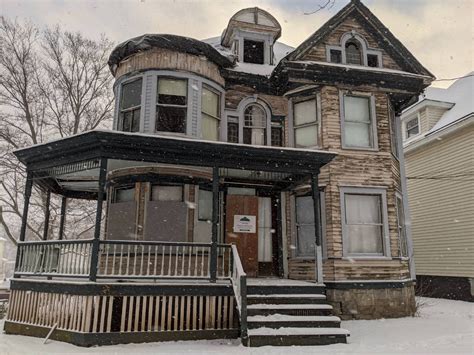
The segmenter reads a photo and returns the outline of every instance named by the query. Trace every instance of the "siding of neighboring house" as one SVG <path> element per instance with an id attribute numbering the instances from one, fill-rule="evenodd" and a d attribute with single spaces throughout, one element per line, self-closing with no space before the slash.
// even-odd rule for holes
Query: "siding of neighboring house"
<path id="1" fill-rule="evenodd" d="M 474 175 L 445 179 L 413 179 L 409 177 L 422 176 L 451 175 L 469 172 L 474 174 L 474 125 L 471 124 L 433 143 L 425 145 L 419 149 L 405 153 L 408 182 L 408 192 L 411 214 L 416 269 L 417 275 L 449 276 L 474 278 Z"/>

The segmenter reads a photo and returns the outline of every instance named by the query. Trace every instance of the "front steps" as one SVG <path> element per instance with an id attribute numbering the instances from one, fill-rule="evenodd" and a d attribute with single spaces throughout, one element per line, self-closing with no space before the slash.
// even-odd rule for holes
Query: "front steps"
<path id="1" fill-rule="evenodd" d="M 332 306 L 327 303 L 324 286 L 307 283 L 297 283 L 293 285 L 286 282 L 282 283 L 275 279 L 273 285 L 270 279 L 259 284 L 257 280 L 255 283 L 249 283 L 248 289 L 247 302 L 248 345 L 252 347 L 264 346 L 323 345 L 347 342 L 348 331 L 340 328 L 341 319 L 333 314 Z"/>

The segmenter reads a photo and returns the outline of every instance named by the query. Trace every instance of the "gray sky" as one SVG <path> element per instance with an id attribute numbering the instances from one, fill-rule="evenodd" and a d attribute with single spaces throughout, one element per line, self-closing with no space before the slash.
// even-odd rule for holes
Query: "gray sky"
<path id="1" fill-rule="evenodd" d="M 313 10 L 326 0 L 135 0 L 0 0 L 0 14 L 10 17 L 27 18 L 41 26 L 58 24 L 69 30 L 82 32 L 88 36 L 96 38 L 102 33 L 117 43 L 144 33 L 171 33 L 201 39 L 220 35 L 232 15 L 237 11 L 246 7 L 258 6 L 270 12 L 282 24 L 282 36 L 279 40 L 291 46 L 297 46 L 340 9 L 347 4 L 350 0 L 336 0 L 335 6 L 329 10 L 324 10 L 312 15 L 303 14 Z M 408 48 L 429 70 L 439 78 L 450 78 L 464 75 L 474 70 L 473 48 L 474 44 L 474 0 L 362 0 L 375 14 Z M 447 87 L 450 82 L 438 82 L 437 86 Z"/>

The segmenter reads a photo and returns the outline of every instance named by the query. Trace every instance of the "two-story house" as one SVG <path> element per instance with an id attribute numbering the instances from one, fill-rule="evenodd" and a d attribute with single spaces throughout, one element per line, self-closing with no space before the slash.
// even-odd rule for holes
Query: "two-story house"
<path id="1" fill-rule="evenodd" d="M 5 325 L 6 332 L 42 336 L 55 326 L 51 337 L 83 345 L 177 339 L 240 337 L 247 346 L 345 343 L 348 332 L 340 327 L 340 320 L 411 316 L 415 310 L 410 232 L 405 223 L 406 197 L 398 115 L 434 78 L 394 36 L 360 1 L 353 0 L 294 50 L 278 41 L 283 28 L 271 14 L 259 8 L 243 9 L 232 16 L 221 37 L 202 41 L 169 34 L 144 35 L 125 41 L 114 49 L 108 62 L 115 81 L 116 108 L 112 131 L 92 131 L 15 152 L 28 171 L 24 216 L 12 289 L 12 306 Z M 25 242 L 29 198 L 33 183 L 46 192 L 64 196 L 60 235 L 45 235 L 43 242 Z M 67 227 L 67 200 L 73 198 L 98 200 L 94 239 L 62 241 L 62 230 Z M 101 225 L 104 205 L 106 223 Z"/>
<path id="2" fill-rule="evenodd" d="M 443 297 L 454 299 L 473 300 L 474 290 L 474 105 L 474 77 L 473 72 L 457 80 L 446 89 L 429 87 L 415 104 L 406 109 L 401 116 L 402 122 L 403 142 L 408 182 L 408 192 L 411 214 L 411 225 L 416 265 L 417 287 L 421 295 Z"/>

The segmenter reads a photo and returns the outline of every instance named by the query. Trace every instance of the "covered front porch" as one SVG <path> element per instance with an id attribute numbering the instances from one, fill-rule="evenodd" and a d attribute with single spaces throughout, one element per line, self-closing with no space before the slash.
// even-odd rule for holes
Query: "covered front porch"
<path id="1" fill-rule="evenodd" d="M 274 247 L 269 260 L 275 260 L 274 278 L 283 277 L 283 248 L 281 195 L 309 182 L 312 189 L 315 227 L 320 225 L 318 178 L 320 168 L 334 158 L 334 154 L 315 150 L 263 147 L 109 131 L 92 131 L 83 134 L 17 151 L 16 155 L 27 168 L 24 211 L 12 288 L 13 307 L 6 323 L 6 331 L 21 332 L 19 322 L 38 327 L 39 334 L 47 327 L 56 327 L 64 332 L 106 333 L 123 332 L 154 332 L 167 339 L 173 331 L 177 339 L 216 337 L 232 336 L 236 330 L 245 342 L 247 338 L 247 275 L 256 276 L 266 268 L 258 263 L 259 232 L 268 226 L 259 223 L 260 201 L 273 205 L 271 235 Z M 199 222 L 209 226 L 208 239 L 201 242 L 192 237 L 183 237 L 180 233 L 190 233 L 182 228 L 173 229 L 159 222 L 171 220 L 183 203 L 193 210 L 197 200 L 175 202 L 149 199 L 152 184 L 159 186 L 190 186 L 209 195 L 209 216 Z M 70 199 L 97 200 L 96 216 L 92 239 L 64 240 L 68 212 L 67 205 Z M 131 184 L 144 184 L 134 190 L 138 200 L 144 198 L 143 224 L 135 214 L 134 237 L 120 231 L 127 228 L 123 215 L 111 217 L 111 210 L 124 210 L 112 205 L 116 190 Z M 46 194 L 45 231 L 43 241 L 25 241 L 29 203 L 34 183 Z M 49 203 L 52 193 L 62 197 L 61 220 L 57 236 L 48 233 Z M 315 283 L 322 285 L 321 229 L 314 227 Z M 161 214 L 145 214 L 150 205 L 155 209 L 173 206 L 165 217 Z M 44 309 L 55 310 L 51 316 L 41 314 Z M 245 194 L 250 188 L 258 192 L 252 196 Z M 90 344 L 91 339 L 77 343 Z M 104 218 L 106 201 L 108 215 Z M 202 237 L 204 228 L 199 228 Z"/>

